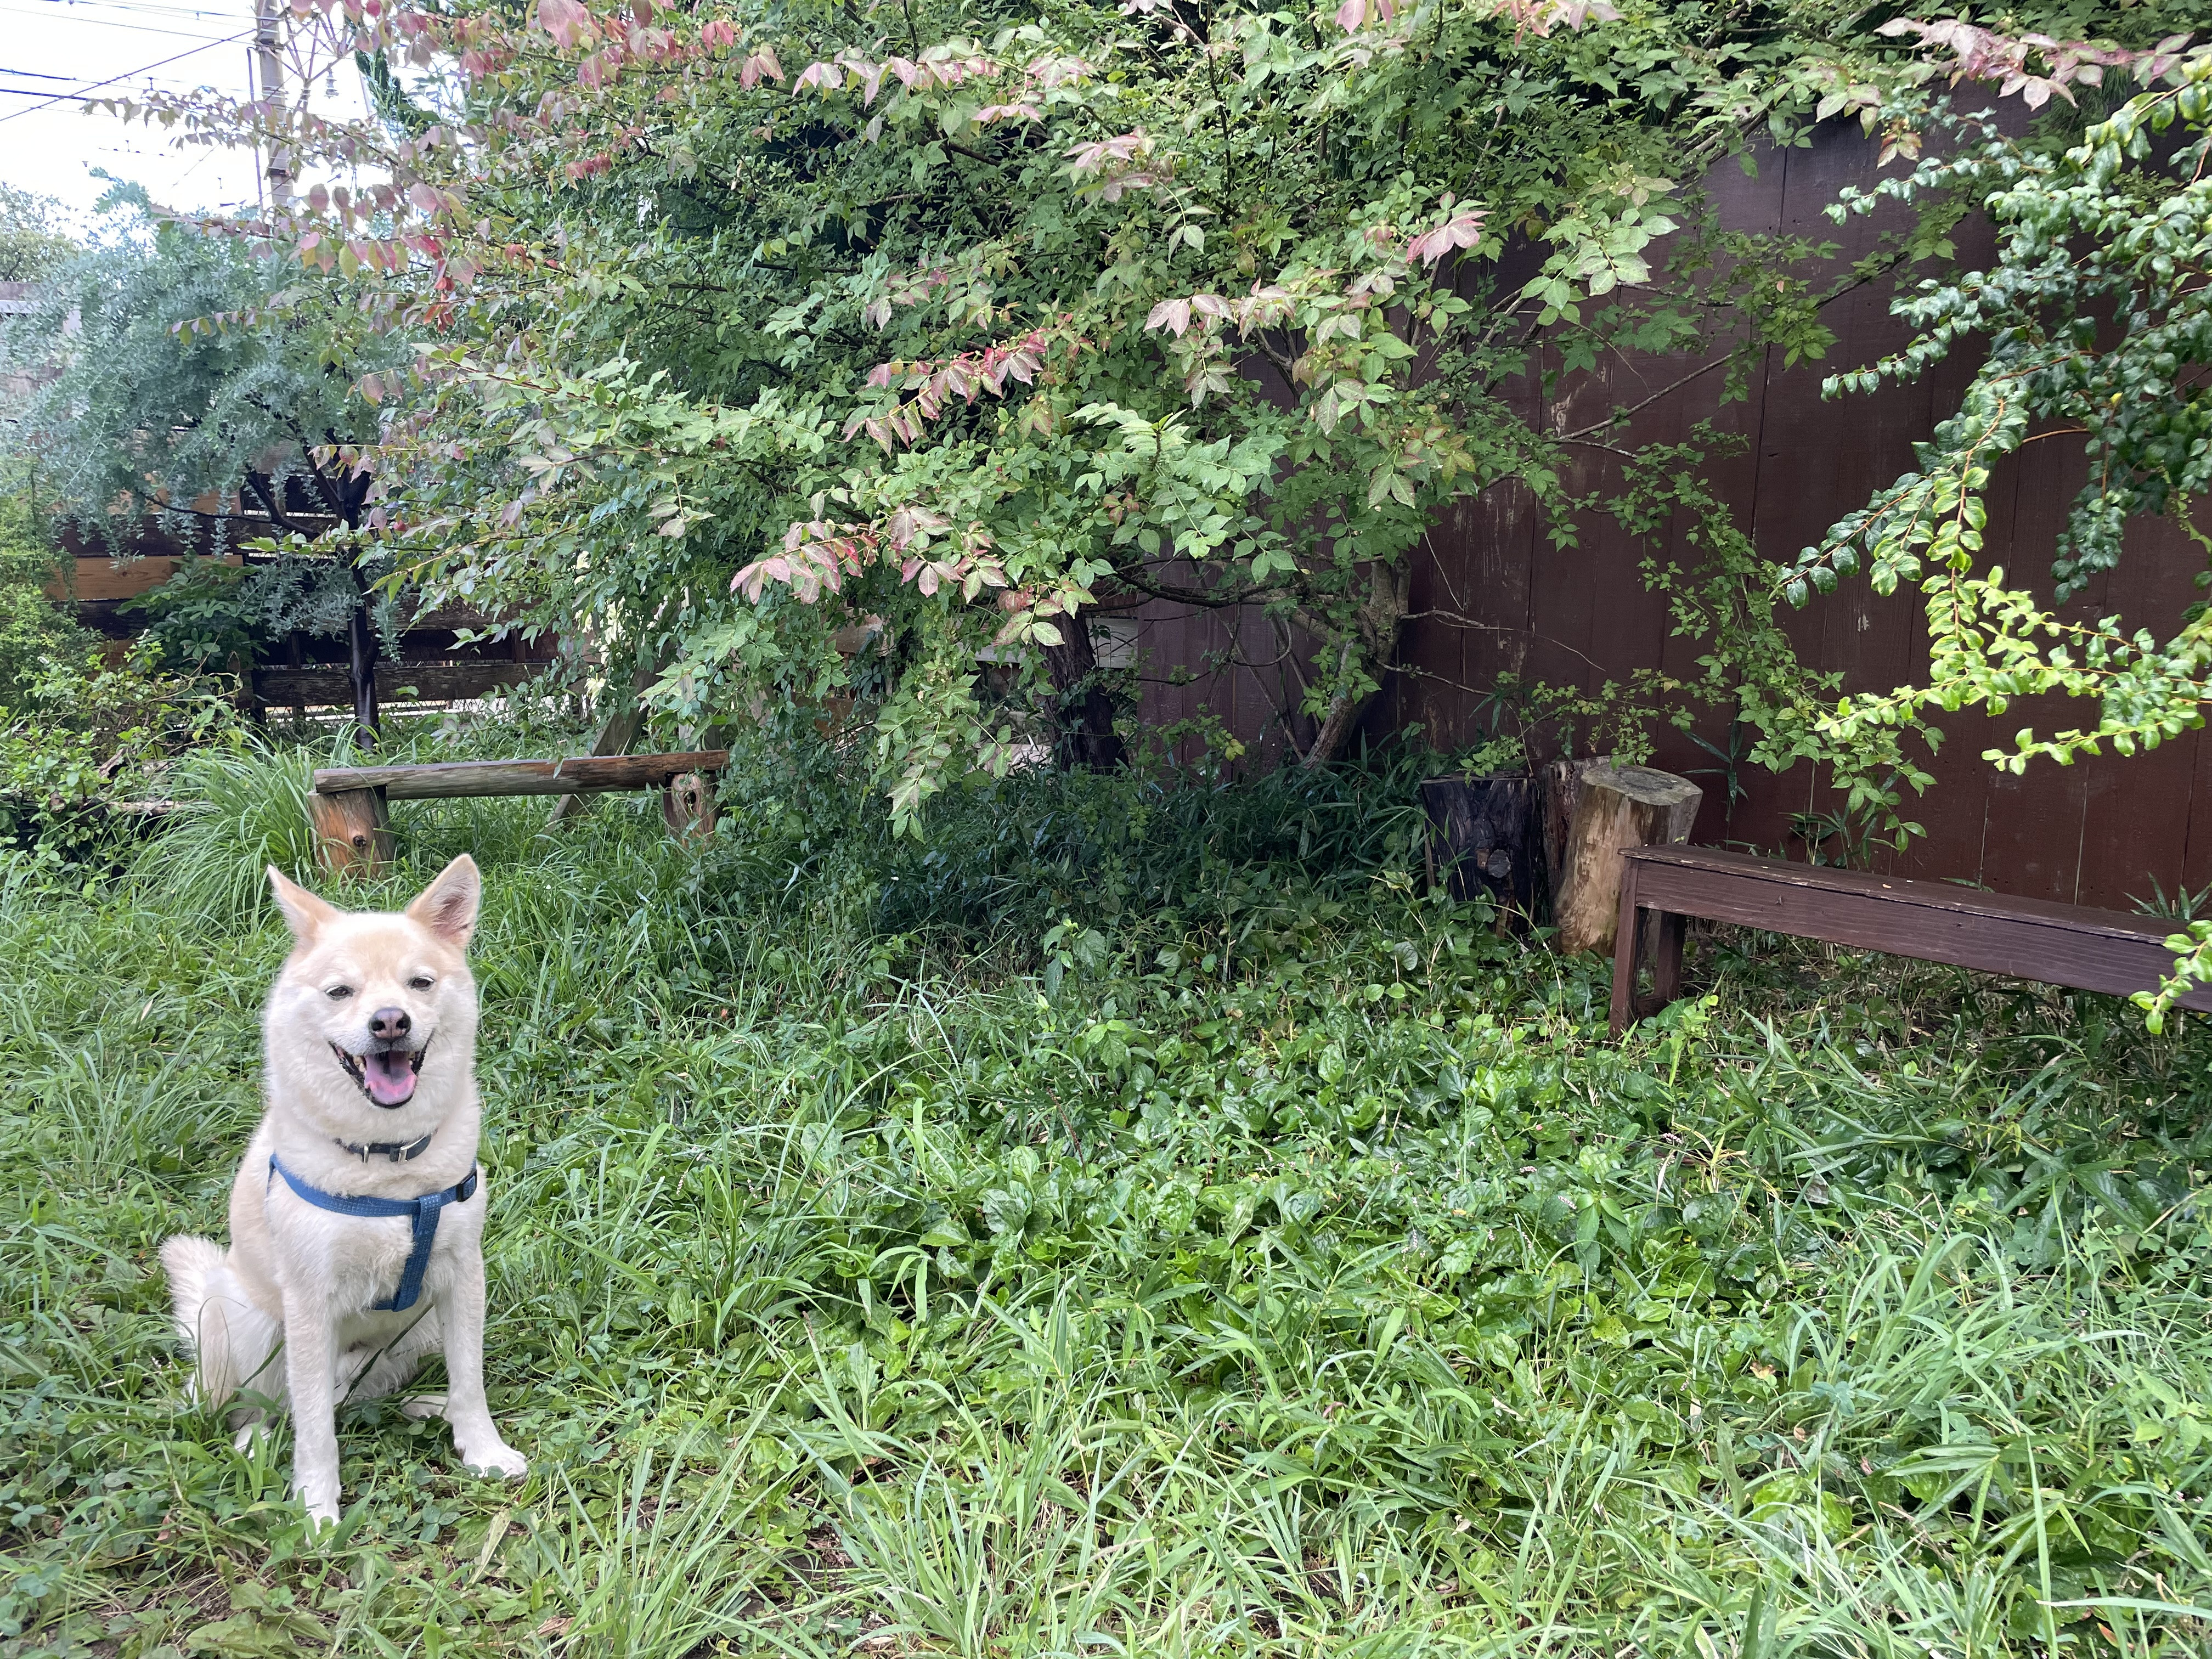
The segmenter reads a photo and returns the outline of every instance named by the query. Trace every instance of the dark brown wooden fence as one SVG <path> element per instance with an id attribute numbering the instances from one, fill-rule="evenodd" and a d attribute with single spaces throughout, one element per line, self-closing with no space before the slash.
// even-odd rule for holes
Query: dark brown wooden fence
<path id="1" fill-rule="evenodd" d="M 1555 551 L 1525 494 L 1508 487 L 1461 506 L 1436 526 L 1416 568 L 1413 611 L 1451 611 L 1467 621 L 1415 620 L 1407 629 L 1408 673 L 1394 676 L 1368 717 L 1376 732 L 1419 722 L 1431 744 L 1449 749 L 1488 735 L 1477 710 L 1500 673 L 1591 689 L 1650 665 L 1688 676 L 1697 649 L 1670 636 L 1664 600 L 1644 589 L 1638 570 L 1649 549 L 1598 514 L 1580 524 L 1580 546 Z M 1979 757 L 2027 723 L 2046 731 L 2093 723 L 2094 706 L 2057 699 L 2015 705 L 1997 720 L 1967 713 L 1939 720 L 1947 741 L 1929 767 L 1939 782 L 1908 811 L 1929 832 L 1905 853 L 1876 860 L 1901 874 L 1978 883 L 1998 892 L 2125 909 L 2131 897 L 2212 884 L 2212 738 L 2193 732 L 2151 752 L 2004 775 Z M 1871 362 L 1906 339 L 1885 288 L 1869 285 L 1832 302 L 1823 315 L 1838 338 L 1826 361 L 1786 368 L 1775 352 L 1742 402 L 1720 403 L 1721 374 L 1705 374 L 1643 410 L 1626 434 L 1631 443 L 1684 440 L 1701 419 L 1746 440 L 1743 453 L 1716 459 L 1710 474 L 1765 556 L 1784 562 L 1912 464 L 1911 445 L 1954 408 L 1973 365 L 1962 355 L 1920 383 L 1824 401 L 1823 375 Z M 1148 684 L 1146 713 L 1152 720 L 1216 719 L 1261 757 L 1279 752 L 1284 647 L 1263 617 L 1202 613 L 1154 603 L 1141 611 L 1135 645 L 1156 665 L 1237 658 L 1188 685 Z M 1824 127 L 1809 149 L 1763 154 L 1755 178 L 1727 162 L 1705 182 L 1724 224 L 1835 241 L 1853 258 L 1905 218 L 1893 210 L 1838 228 L 1821 212 L 1844 185 L 1873 183 L 1875 151 L 1851 125 Z M 1917 591 L 1878 599 L 1862 579 L 1792 617 L 1789 630 L 1806 662 L 1844 673 L 1849 690 L 1885 690 L 1926 675 L 1926 635 Z M 1996 474 L 1990 494 L 1989 548 L 2012 576 L 2048 578 L 2056 537 L 2087 468 L 2078 436 L 2034 441 Z M 1661 735 L 1655 765 L 1705 775 L 1706 800 L 1692 838 L 1806 857 L 1791 819 L 1840 805 L 1805 765 L 1783 775 L 1743 768 L 1747 794 L 1731 809 L 1714 759 L 1678 732 Z M 2121 568 L 2096 578 L 2067 610 L 2171 634 L 2207 560 L 2178 525 L 2136 525 Z M 1531 385 L 1527 411 L 1557 432 L 1571 432 L 1681 379 L 1681 360 L 1626 360 L 1563 382 L 1550 401 Z M 1595 448 L 1568 482 L 1578 492 L 1617 483 Z M 1954 239 L 1969 261 L 1990 256 L 1990 227 L 1975 220 Z M 1725 748 L 1725 718 L 1709 717 L 1699 734 Z"/>

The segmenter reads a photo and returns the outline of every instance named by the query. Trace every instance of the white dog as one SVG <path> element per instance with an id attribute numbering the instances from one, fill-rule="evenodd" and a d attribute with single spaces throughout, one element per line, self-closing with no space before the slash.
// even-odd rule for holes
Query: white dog
<path id="1" fill-rule="evenodd" d="M 410 1416 L 445 1415 L 464 1466 L 514 1478 L 526 1473 L 526 1460 L 504 1443 L 487 1409 L 482 1371 L 485 1296 L 481 1239 L 488 1199 L 476 1161 L 482 1109 L 473 1073 L 477 1000 L 464 953 L 477 918 L 481 882 L 476 864 L 461 855 L 400 914 L 344 914 L 270 869 L 270 882 L 295 941 L 264 1008 L 264 1112 L 231 1190 L 229 1250 L 205 1239 L 179 1235 L 162 1245 L 180 1335 L 197 1354 L 196 1397 L 211 1407 L 250 1396 L 230 1413 L 241 1447 L 266 1424 L 260 1401 L 289 1411 L 295 1425 L 294 1488 L 313 1518 L 333 1522 L 339 1511 L 337 1403 L 387 1393 L 407 1382 L 424 1353 L 443 1350 L 448 1393 L 406 1405 Z"/>

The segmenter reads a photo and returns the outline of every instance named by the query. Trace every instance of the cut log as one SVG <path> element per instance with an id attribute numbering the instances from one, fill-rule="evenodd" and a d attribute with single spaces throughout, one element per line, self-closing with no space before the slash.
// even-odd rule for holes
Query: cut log
<path id="1" fill-rule="evenodd" d="M 470 762 L 319 769 L 313 775 L 318 793 L 333 794 L 367 788 L 378 789 L 392 799 L 569 794 L 596 791 L 665 788 L 672 779 L 687 773 L 720 771 L 727 763 L 727 750 L 635 756 L 616 756 L 562 759 Z"/>
<path id="2" fill-rule="evenodd" d="M 1620 854 L 1626 848 L 1675 844 L 1686 841 L 1702 799 L 1702 789 L 1682 777 L 1642 767 L 1603 765 L 1585 771 L 1569 830 L 1565 874 L 1554 903 L 1559 948 L 1565 951 L 1611 951 L 1614 945 L 1623 862 Z"/>
<path id="3" fill-rule="evenodd" d="M 1540 774 L 1544 787 L 1544 816 L 1543 830 L 1547 892 L 1556 917 L 1559 898 L 1564 890 L 1571 829 L 1585 776 L 1593 769 L 1614 763 L 1609 756 L 1577 759 L 1559 759 L 1547 764 Z"/>
<path id="4" fill-rule="evenodd" d="M 1498 908 L 1501 918 L 1533 915 L 1542 854 L 1537 781 L 1524 775 L 1482 778 L 1449 777 L 1425 780 L 1420 787 L 1431 829 L 1428 854 L 1431 883 L 1448 883 L 1453 896 L 1465 900 L 1486 892 Z"/>
<path id="5" fill-rule="evenodd" d="M 379 874 L 392 855 L 393 847 L 382 792 L 371 787 L 332 793 L 317 793 L 307 797 L 308 813 L 317 842 L 319 861 L 325 871 L 334 875 L 349 871 L 366 875 Z"/>
<path id="6" fill-rule="evenodd" d="M 714 779 L 702 773 L 686 773 L 672 779 L 663 792 L 663 817 L 672 834 L 680 841 L 699 840 L 712 836 L 717 823 Z"/>

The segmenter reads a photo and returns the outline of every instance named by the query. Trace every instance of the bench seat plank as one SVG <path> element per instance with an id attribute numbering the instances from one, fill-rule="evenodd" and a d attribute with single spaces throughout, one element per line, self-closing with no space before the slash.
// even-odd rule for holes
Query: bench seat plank
<path id="1" fill-rule="evenodd" d="M 313 775 L 316 793 L 332 796 L 362 790 L 383 790 L 387 799 L 451 799 L 471 797 L 575 794 L 605 791 L 665 788 L 672 779 L 685 774 L 720 771 L 728 763 L 727 750 L 679 753 L 575 757 L 564 759 L 466 762 L 317 769 Z"/>
<path id="2" fill-rule="evenodd" d="M 1942 884 L 1787 863 L 1714 849 L 1674 846 L 1624 849 L 1623 933 L 1616 954 L 1613 1022 L 1616 1032 L 1626 1025 L 1636 967 L 1632 911 L 1650 908 L 1663 917 L 1694 916 L 2024 979 L 2116 994 L 2154 989 L 2172 969 L 2173 957 L 2163 941 L 2179 927 L 2154 919 L 1982 892 Z M 1674 992 L 1679 924 L 1662 931 L 1658 988 L 1663 998 Z M 2183 999 L 2185 1007 L 2212 1011 L 2212 988 L 2199 988 Z"/>

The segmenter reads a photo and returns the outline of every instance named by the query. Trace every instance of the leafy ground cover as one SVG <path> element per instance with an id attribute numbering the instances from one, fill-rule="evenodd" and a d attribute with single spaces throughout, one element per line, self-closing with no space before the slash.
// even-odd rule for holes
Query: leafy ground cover
<path id="1" fill-rule="evenodd" d="M 1404 783 L 1385 772 L 1166 793 L 1099 780 L 1030 779 L 940 805 L 938 836 L 918 848 L 850 829 L 834 766 L 757 771 L 706 853 L 668 848 L 644 804 L 614 801 L 550 836 L 540 802 L 453 802 L 402 809 L 403 869 L 359 898 L 396 897 L 462 848 L 489 877 L 477 963 L 484 997 L 494 1405 L 533 1474 L 514 1489 L 462 1475 L 442 1431 L 373 1403 L 343 1414 L 347 1517 L 336 1542 L 312 1544 L 284 1491 L 287 1444 L 247 1456 L 185 1405 L 153 1249 L 172 1231 L 220 1229 L 228 1175 L 256 1113 L 256 1008 L 283 944 L 252 886 L 260 856 L 293 857 L 302 757 L 193 760 L 178 787 L 209 804 L 88 895 L 0 888 L 0 1650 L 13 1655 L 1359 1654 L 1733 1655 L 2202 1654 L 2212 1632 L 2212 1413 L 2203 1036 L 2148 1039 L 2122 1006 L 1739 934 L 1705 941 L 1692 963 L 1705 996 L 1610 1044 L 1601 968 L 1493 936 L 1482 913 L 1419 890 Z"/>

